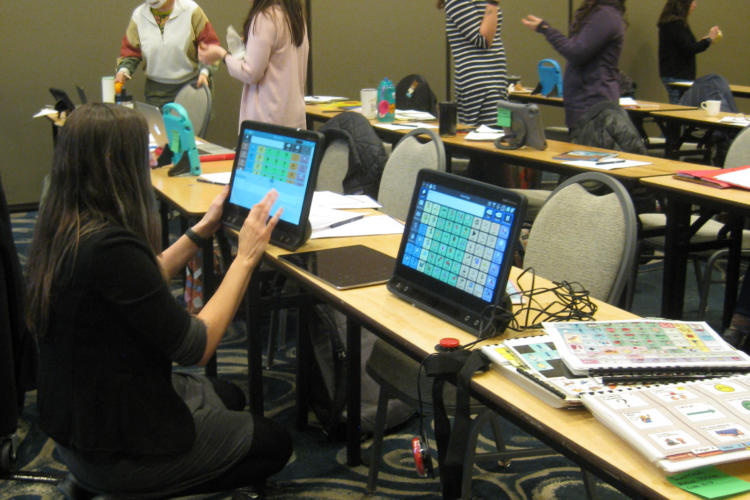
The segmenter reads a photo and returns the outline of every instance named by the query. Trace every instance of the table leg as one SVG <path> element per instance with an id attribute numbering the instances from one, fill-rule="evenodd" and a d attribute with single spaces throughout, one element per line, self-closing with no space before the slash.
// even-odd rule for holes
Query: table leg
<path id="1" fill-rule="evenodd" d="M 361 325 L 352 318 L 348 316 L 347 321 L 347 434 L 347 464 L 353 467 L 361 464 L 360 432 L 361 416 Z"/>
<path id="2" fill-rule="evenodd" d="M 161 241 L 162 245 L 162 249 L 168 248 L 169 244 L 169 207 L 167 202 L 160 199 L 159 202 L 159 212 L 161 223 L 162 239 Z"/>
<path id="3" fill-rule="evenodd" d="M 216 274 L 214 268 L 213 238 L 208 238 L 201 249 L 202 253 L 202 264 L 203 292 L 203 304 L 205 305 L 210 299 L 217 287 L 216 280 Z M 217 377 L 218 373 L 217 358 L 215 353 L 205 367 L 205 375 L 208 377 Z"/>
<path id="4" fill-rule="evenodd" d="M 260 303 L 260 272 L 257 268 L 252 274 L 245 297 L 245 305 L 247 341 L 249 396 L 249 405 L 250 411 L 253 415 L 264 416 L 264 411 L 262 345 L 259 307 Z"/>
<path id="5" fill-rule="evenodd" d="M 308 424 L 308 398 L 310 393 L 311 361 L 313 354 L 309 328 L 310 321 L 312 316 L 311 305 L 305 304 L 299 308 L 298 329 L 298 340 L 296 384 L 297 426 L 298 430 L 303 430 L 307 428 Z"/>
<path id="6" fill-rule="evenodd" d="M 688 255 L 690 220 L 690 204 L 668 199 L 666 212 L 667 222 L 665 238 L 665 250 L 663 280 L 661 317 L 676 320 L 682 319 Z"/>
<path id="7" fill-rule="evenodd" d="M 739 217 L 730 232 L 731 243 L 728 248 L 729 252 L 728 254 L 726 274 L 724 307 L 722 319 L 722 329 L 726 329 L 730 324 L 736 306 L 739 289 L 740 266 L 742 246 L 742 231 L 744 227 L 745 219 Z"/>
<path id="8" fill-rule="evenodd" d="M 665 158 L 675 160 L 679 160 L 679 156 L 681 132 L 681 127 L 678 121 L 669 120 L 661 127 L 665 135 Z"/>

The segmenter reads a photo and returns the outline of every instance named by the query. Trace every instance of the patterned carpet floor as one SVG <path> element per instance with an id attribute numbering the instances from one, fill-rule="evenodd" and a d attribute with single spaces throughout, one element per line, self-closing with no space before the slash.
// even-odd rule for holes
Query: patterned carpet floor
<path id="1" fill-rule="evenodd" d="M 316 425 L 314 415 L 310 414 L 311 428 L 300 432 L 295 429 L 294 395 L 295 391 L 296 338 L 291 336 L 286 347 L 276 353 L 274 367 L 264 372 L 266 415 L 286 425 L 294 438 L 295 452 L 289 464 L 270 481 L 267 494 L 269 500 L 306 499 L 440 499 L 440 481 L 421 479 L 416 475 L 409 447 L 411 438 L 418 434 L 419 422 L 413 419 L 399 427 L 386 437 L 377 493 L 370 495 L 366 494 L 367 467 L 363 465 L 353 468 L 346 465 L 346 448 L 344 442 L 331 442 Z M 520 500 L 559 500 L 585 497 L 580 470 L 573 462 L 559 455 L 546 457 L 513 460 L 509 467 L 475 465 L 472 490 L 475 499 Z M 64 475 L 66 469 L 50 440 L 38 429 L 35 392 L 28 392 L 18 432 L 21 443 L 19 449 L 19 469 Z M 221 377 L 236 383 L 247 392 L 246 338 L 244 324 L 238 321 L 233 323 L 218 351 L 218 370 Z M 639 277 L 634 312 L 643 316 L 655 316 L 659 312 L 652 310 L 659 301 L 661 275 L 659 263 L 642 267 Z M 54 485 L 13 481 L 0 481 L 0 500 L 60 500 L 64 498 Z M 14 237 L 23 265 L 31 238 L 36 213 L 12 215 Z M 504 438 L 509 449 L 541 447 L 541 443 L 508 422 L 504 422 Z M 722 291 L 715 288 L 712 292 L 709 321 L 715 328 L 720 314 Z M 601 500 L 619 500 L 627 497 L 599 480 L 598 491 Z M 490 451 L 493 444 L 486 433 L 480 440 L 480 451 Z M 196 497 L 213 500 L 232 499 L 232 492 Z M 687 297 L 686 308 L 688 316 L 697 303 L 696 297 Z M 363 441 L 366 455 L 371 440 Z M 261 318 L 262 324 L 269 324 L 268 318 Z M 179 295 L 181 290 L 175 287 L 175 294 Z M 433 422 L 426 419 L 426 426 Z"/>

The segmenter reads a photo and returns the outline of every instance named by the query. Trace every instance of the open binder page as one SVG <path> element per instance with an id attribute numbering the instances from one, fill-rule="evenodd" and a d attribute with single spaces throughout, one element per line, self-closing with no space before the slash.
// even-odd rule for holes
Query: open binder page
<path id="1" fill-rule="evenodd" d="M 692 371 L 701 373 L 721 371 L 725 372 L 750 371 L 750 356 L 731 347 L 706 322 L 692 322 L 642 319 L 610 322 L 587 322 L 543 323 L 544 329 L 552 338 L 564 362 L 573 373 L 579 375 L 610 372 L 614 373 L 667 372 L 677 372 Z"/>
<path id="2" fill-rule="evenodd" d="M 737 376 L 674 384 L 666 384 L 638 389 L 597 391 L 581 395 L 581 400 L 597 419 L 621 437 L 649 460 L 667 472 L 676 472 L 708 465 L 750 459 L 750 378 L 747 374 Z"/>

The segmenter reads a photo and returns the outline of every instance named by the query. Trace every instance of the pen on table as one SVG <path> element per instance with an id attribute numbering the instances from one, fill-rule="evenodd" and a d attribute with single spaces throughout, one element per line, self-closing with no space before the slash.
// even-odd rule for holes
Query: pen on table
<path id="1" fill-rule="evenodd" d="M 334 223 L 329 226 L 331 228 L 335 228 L 358 220 L 363 219 L 364 215 L 360 215 L 346 220 Z"/>
<path id="2" fill-rule="evenodd" d="M 211 184 L 222 185 L 226 185 L 226 183 L 208 180 L 209 179 L 204 179 L 199 177 L 197 180 L 197 182 L 207 183 Z"/>
<path id="3" fill-rule="evenodd" d="M 606 161 L 602 161 L 596 162 L 596 165 L 603 165 L 612 164 L 623 163 L 627 160 L 604 160 Z"/>

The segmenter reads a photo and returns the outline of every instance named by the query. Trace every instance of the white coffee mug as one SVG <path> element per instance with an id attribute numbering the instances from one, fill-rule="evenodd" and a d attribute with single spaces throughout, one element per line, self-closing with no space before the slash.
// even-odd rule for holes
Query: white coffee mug
<path id="1" fill-rule="evenodd" d="M 701 108 L 707 111 L 707 116 L 716 116 L 720 113 L 721 101 L 717 100 L 709 100 L 701 103 Z"/>
<path id="2" fill-rule="evenodd" d="M 376 111 L 377 89 L 367 88 L 369 89 L 362 89 L 360 93 L 360 99 L 362 107 L 362 114 L 365 118 L 370 119 L 375 119 L 377 114 Z"/>
<path id="3" fill-rule="evenodd" d="M 115 77 L 111 76 L 102 77 L 102 102 L 107 103 L 115 103 Z"/>

